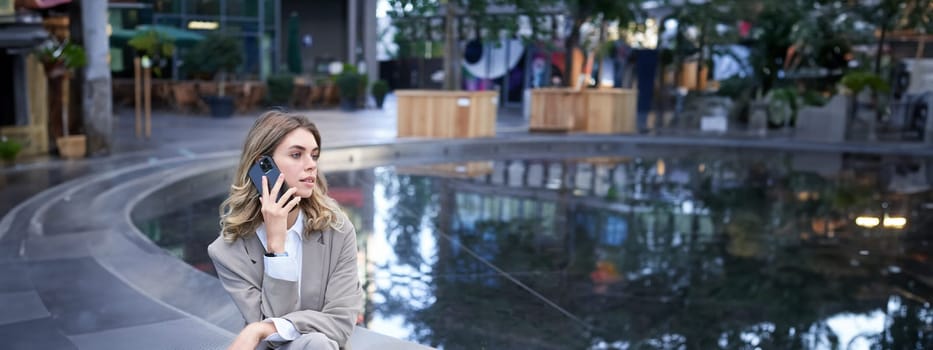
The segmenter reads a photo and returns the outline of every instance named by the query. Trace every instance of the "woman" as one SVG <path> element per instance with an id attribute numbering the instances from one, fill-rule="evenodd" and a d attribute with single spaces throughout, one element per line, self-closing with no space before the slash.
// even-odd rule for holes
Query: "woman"
<path id="1" fill-rule="evenodd" d="M 222 234 L 207 248 L 222 284 L 234 301 L 247 324 L 236 337 L 230 349 L 278 348 L 283 349 L 346 349 L 348 339 L 362 307 L 362 296 L 357 275 L 355 229 L 334 200 L 327 195 L 327 187 L 317 163 L 320 154 L 321 136 L 315 125 L 302 116 L 270 110 L 260 117 L 248 133 L 229 196 L 220 207 Z M 248 174 L 250 167 L 263 156 L 270 156 L 282 175 L 271 185 L 267 177 L 262 177 L 262 194 L 258 193 Z M 280 193 L 280 188 L 289 188 L 277 201 L 271 194 Z"/>

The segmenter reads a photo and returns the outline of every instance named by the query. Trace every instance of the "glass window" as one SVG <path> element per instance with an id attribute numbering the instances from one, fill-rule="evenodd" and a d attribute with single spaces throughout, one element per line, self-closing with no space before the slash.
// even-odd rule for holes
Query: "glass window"
<path id="1" fill-rule="evenodd" d="M 224 27 L 223 30 L 228 33 L 232 33 L 239 34 L 242 32 L 243 28 L 242 29 L 242 24 L 237 22 L 227 22 Z"/>
<path id="2" fill-rule="evenodd" d="M 265 23 L 269 26 L 274 26 L 275 20 L 275 0 L 264 0 L 264 11 Z"/>
<path id="3" fill-rule="evenodd" d="M 220 14 L 220 0 L 187 0 L 186 3 L 187 8 L 185 9 L 187 14 L 195 15 L 212 16 L 216 16 Z"/>
<path id="4" fill-rule="evenodd" d="M 108 22 L 112 29 L 123 29 L 124 27 L 123 20 L 122 11 L 118 9 L 109 9 L 108 12 Z"/>
<path id="5" fill-rule="evenodd" d="M 259 38 L 255 35 L 243 35 L 243 48 L 245 52 L 245 58 L 243 66 L 244 73 L 253 74 L 259 74 L 261 68 L 259 58 L 260 51 L 259 50 Z"/>
<path id="6" fill-rule="evenodd" d="M 243 0 L 227 0 L 225 6 L 226 11 L 225 15 L 230 16 L 243 16 L 243 9 L 245 1 Z"/>
<path id="7" fill-rule="evenodd" d="M 154 12 L 159 13 L 172 13 L 176 14 L 181 13 L 182 0 L 153 0 L 153 8 Z"/>
<path id="8" fill-rule="evenodd" d="M 258 16 L 258 12 L 259 0 L 226 0 L 226 15 L 230 16 L 241 17 L 254 18 Z"/>

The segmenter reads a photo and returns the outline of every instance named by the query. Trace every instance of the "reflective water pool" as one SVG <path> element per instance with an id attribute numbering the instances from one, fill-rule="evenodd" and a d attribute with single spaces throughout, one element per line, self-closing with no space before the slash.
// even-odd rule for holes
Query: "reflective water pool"
<path id="1" fill-rule="evenodd" d="M 389 167 L 328 174 L 331 191 L 357 226 L 367 293 L 366 326 L 375 331 L 445 349 L 920 349 L 933 345 L 933 189 L 933 160 L 832 155 L 696 155 L 653 158 L 531 159 L 413 167 Z M 214 274 L 205 247 L 218 235 L 218 206 L 223 198 L 219 196 L 137 225 L 158 244 L 202 271 Z"/>

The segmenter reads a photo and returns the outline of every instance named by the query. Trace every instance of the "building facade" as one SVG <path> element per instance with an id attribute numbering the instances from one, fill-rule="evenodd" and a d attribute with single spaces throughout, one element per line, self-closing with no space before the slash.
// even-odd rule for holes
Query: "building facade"
<path id="1" fill-rule="evenodd" d="M 183 29 L 203 34 L 219 30 L 242 39 L 244 61 L 238 73 L 241 77 L 264 79 L 271 74 L 285 70 L 289 40 L 298 40 L 303 73 L 312 75 L 325 74 L 327 65 L 336 61 L 372 67 L 377 66 L 375 53 L 376 33 L 376 0 L 325 0 L 303 1 L 261 0 L 156 0 L 124 1 L 110 0 L 110 25 L 115 30 L 132 30 L 135 26 L 153 24 Z M 298 26 L 298 38 L 290 38 L 288 28 L 289 17 L 297 16 Z M 123 61 L 113 66 L 115 72 L 127 68 Z M 127 56 L 122 51 L 117 56 Z M 175 69 L 181 62 L 174 62 Z M 119 51 L 125 48 L 114 47 Z"/>

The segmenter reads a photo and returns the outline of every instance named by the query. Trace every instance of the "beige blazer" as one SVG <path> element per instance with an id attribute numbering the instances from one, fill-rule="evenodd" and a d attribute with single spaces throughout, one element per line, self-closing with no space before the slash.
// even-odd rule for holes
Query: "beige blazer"
<path id="1" fill-rule="evenodd" d="M 273 278 L 265 274 L 263 259 L 265 250 L 257 235 L 251 235 L 229 244 L 219 237 L 209 245 L 208 252 L 223 286 L 231 296 L 247 324 L 273 317 L 280 317 L 292 322 L 300 333 L 320 332 L 336 342 L 343 349 L 349 349 L 347 342 L 362 307 L 363 299 L 358 277 L 356 231 L 345 215 L 337 214 L 343 222 L 339 231 L 332 228 L 303 237 L 302 248 L 301 290 L 299 295 L 296 282 Z"/>

